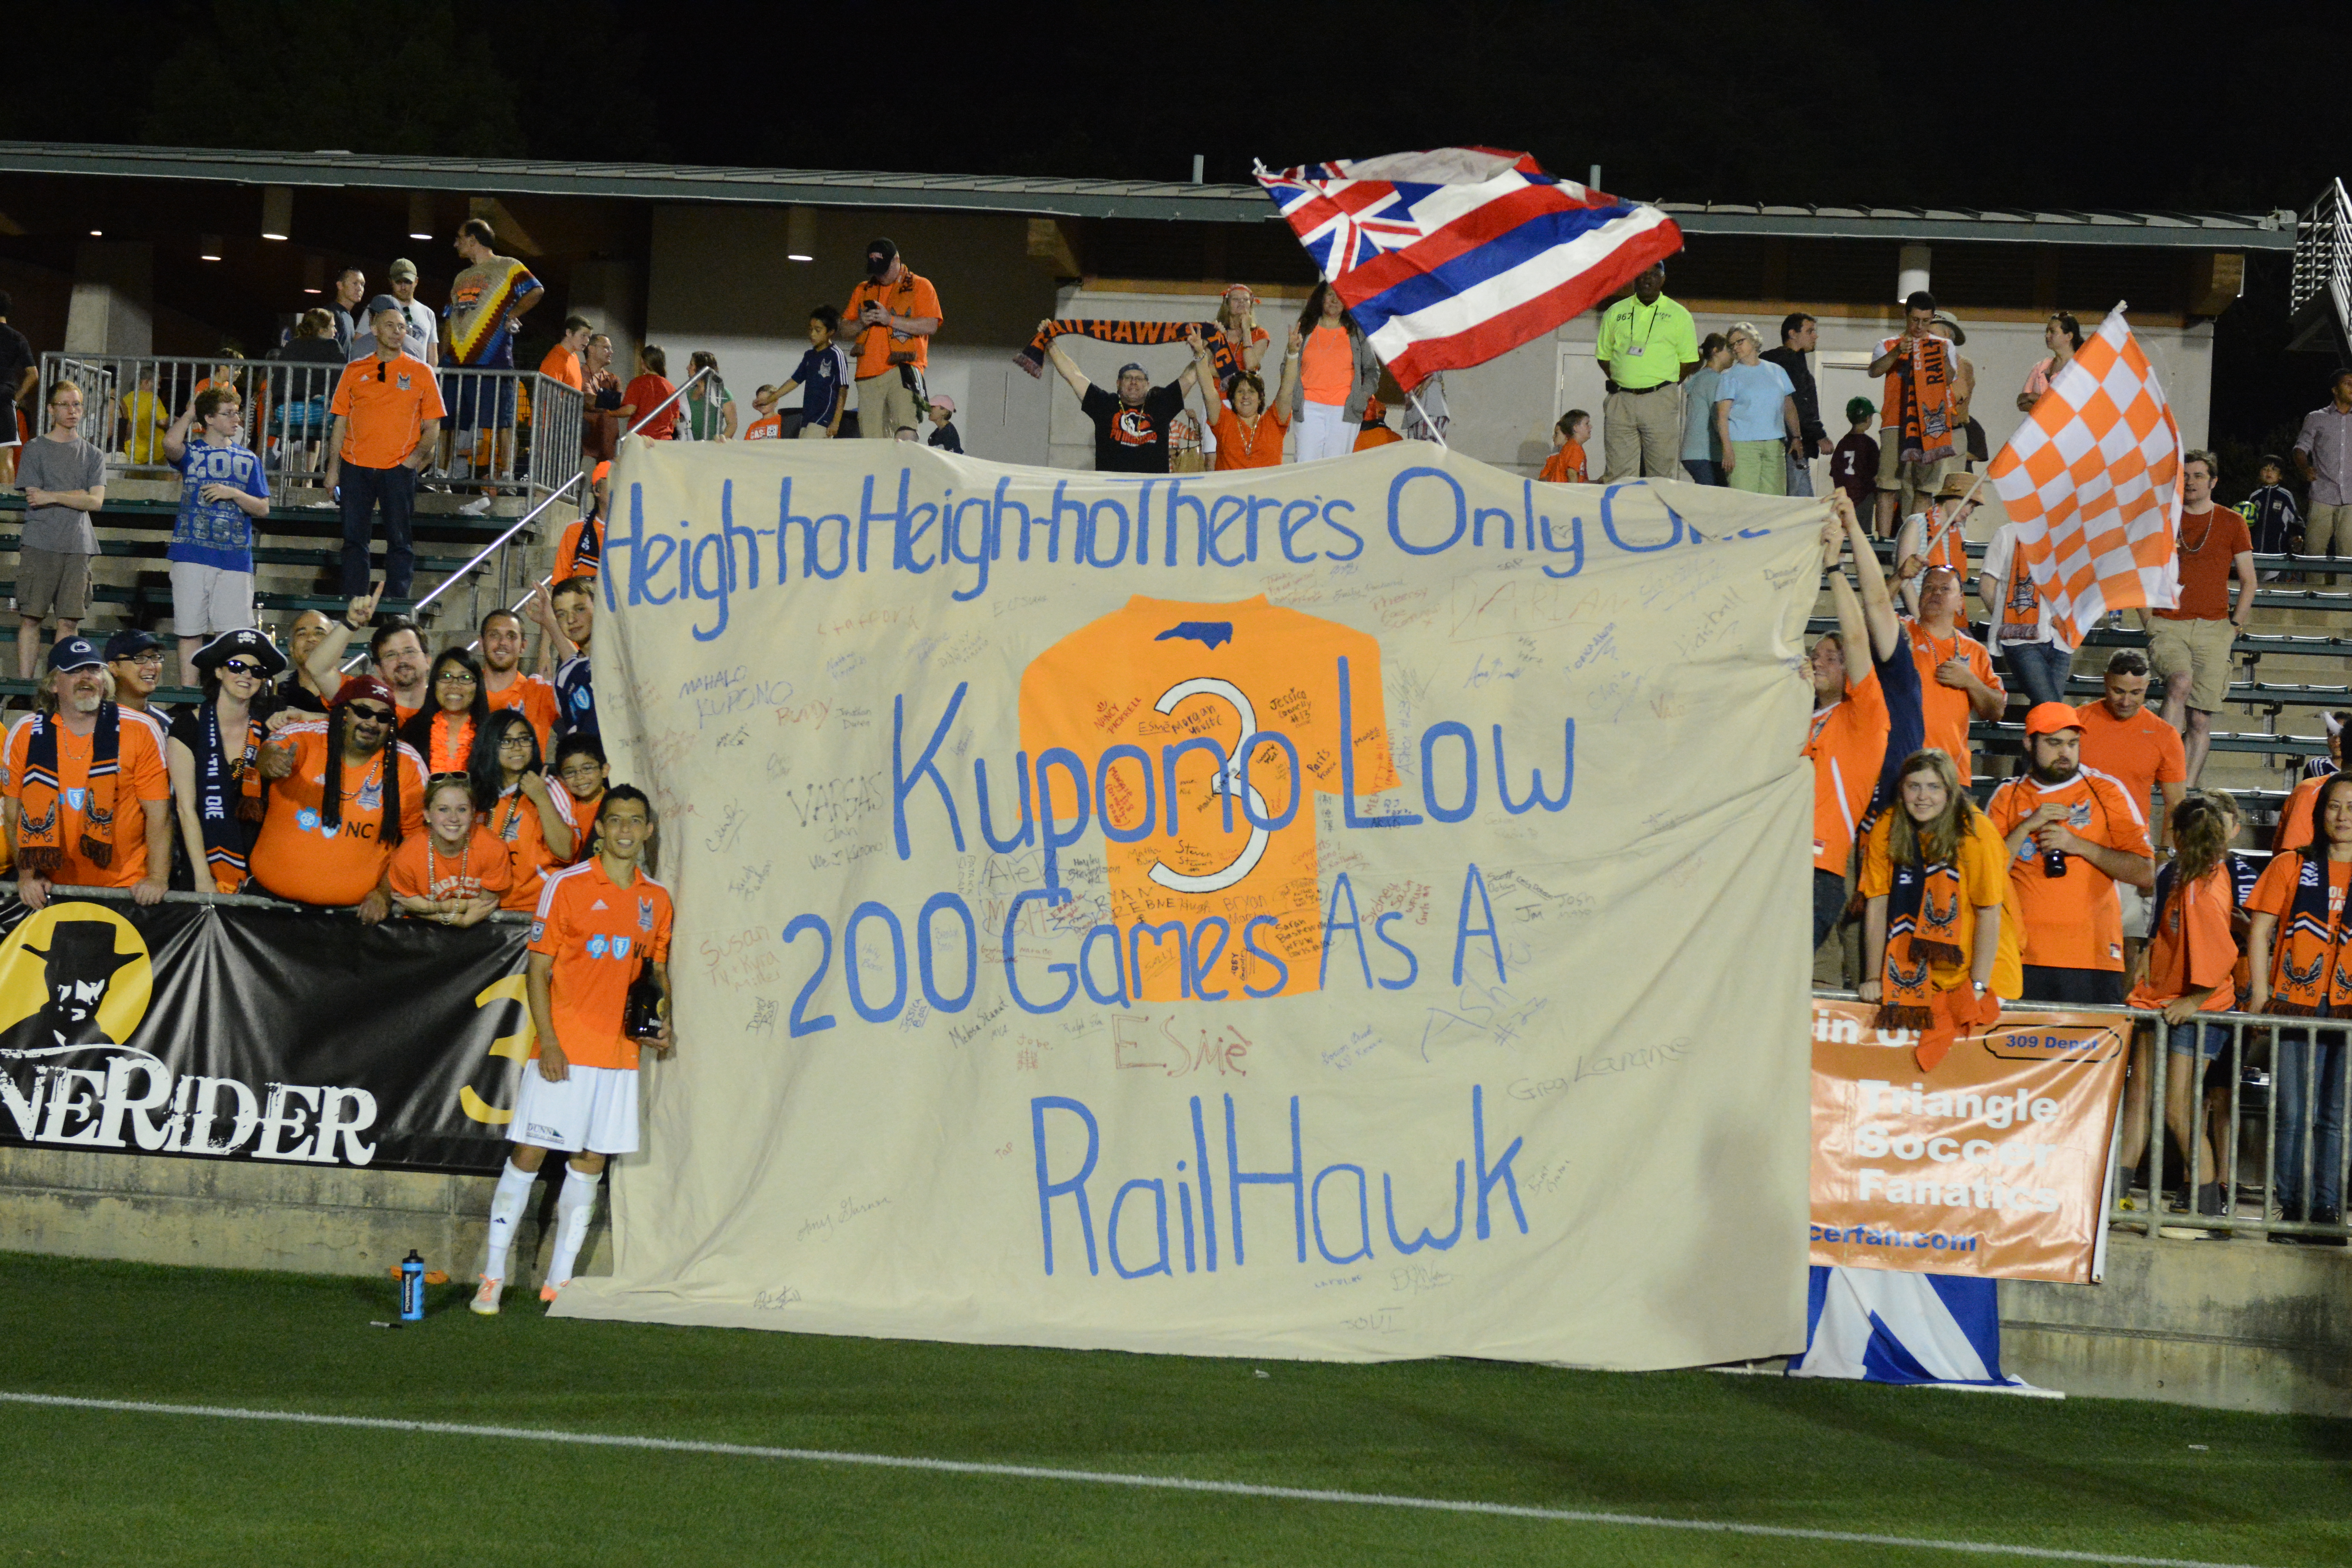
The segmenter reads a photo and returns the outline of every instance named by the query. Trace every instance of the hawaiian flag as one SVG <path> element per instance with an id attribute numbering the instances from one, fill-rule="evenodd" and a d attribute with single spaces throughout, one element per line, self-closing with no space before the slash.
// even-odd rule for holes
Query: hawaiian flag
<path id="1" fill-rule="evenodd" d="M 2176 539 L 2183 509 L 2179 485 L 2184 446 L 2162 386 L 2118 305 L 2062 371 L 1990 468 L 1990 481 L 2019 531 L 2017 550 L 2039 592 L 2052 604 L 2053 634 L 2070 649 L 2108 612 L 2126 607 L 2172 608 L 2179 601 Z"/>
<path id="2" fill-rule="evenodd" d="M 1658 208 L 1632 203 L 1546 174 L 1528 155 L 1481 148 L 1451 148 L 1303 166 L 1256 176 L 1400 384 L 1408 391 L 1434 372 L 1476 365 L 1542 335 L 1627 285 L 1646 268 L 1682 248 L 1680 227 Z"/>

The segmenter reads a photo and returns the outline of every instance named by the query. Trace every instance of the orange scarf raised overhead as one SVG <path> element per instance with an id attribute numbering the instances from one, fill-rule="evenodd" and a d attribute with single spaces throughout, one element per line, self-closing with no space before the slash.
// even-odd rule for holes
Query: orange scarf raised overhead
<path id="1" fill-rule="evenodd" d="M 2352 941 L 2352 923 L 2330 920 L 2327 862 L 2297 855 L 2294 900 L 2274 940 L 2270 1013 L 2293 1016 L 2352 1016 L 2352 956 L 2346 952 Z"/>
<path id="2" fill-rule="evenodd" d="M 1958 437 L 1966 429 L 1966 417 L 1956 398 L 1957 355 L 1948 341 L 1932 336 L 1916 337 L 1885 380 L 1886 405 L 1895 410 L 1900 432 L 1899 458 L 1905 462 L 1931 463 L 1959 456 Z"/>

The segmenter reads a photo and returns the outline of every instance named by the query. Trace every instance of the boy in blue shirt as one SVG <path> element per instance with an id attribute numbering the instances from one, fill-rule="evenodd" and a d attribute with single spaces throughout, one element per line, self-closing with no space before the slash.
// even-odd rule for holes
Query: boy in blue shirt
<path id="1" fill-rule="evenodd" d="M 2256 553 L 2277 554 L 2296 551 L 2304 542 L 2304 524 L 2293 494 L 2283 483 L 2284 465 L 2278 456 L 2264 454 L 2258 464 L 2259 485 L 2237 509 L 2246 517 Z M 2275 571 L 2260 574 L 2266 582 L 2281 575 Z"/>
<path id="2" fill-rule="evenodd" d="M 167 554 L 183 686 L 198 685 L 195 652 L 218 635 L 254 626 L 253 519 L 268 515 L 270 495 L 258 456 L 237 442 L 242 404 L 235 386 L 214 385 L 200 393 L 161 437 L 163 457 L 182 476 L 183 492 Z"/>
<path id="3" fill-rule="evenodd" d="M 779 397 L 797 387 L 803 388 L 803 420 L 797 435 L 802 438 L 837 438 L 847 400 L 846 392 L 850 378 L 847 354 L 835 341 L 840 322 L 839 311 L 829 304 L 818 304 L 811 312 L 809 325 L 810 350 L 803 354 L 792 378 L 776 390 Z"/>

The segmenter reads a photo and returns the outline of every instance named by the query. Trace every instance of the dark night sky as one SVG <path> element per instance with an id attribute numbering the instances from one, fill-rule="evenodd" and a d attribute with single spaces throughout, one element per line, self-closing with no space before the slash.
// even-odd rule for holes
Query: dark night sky
<path id="1" fill-rule="evenodd" d="M 127 0 L 106 7 L 107 40 L 93 56 L 87 6 L 18 7 L 7 28 L 18 90 L 0 92 L 0 138 L 1181 180 L 1202 153 L 1211 181 L 1245 181 L 1254 157 L 1274 165 L 1465 142 L 1528 151 L 1574 177 L 1599 162 L 1608 190 L 1647 199 L 2259 211 L 2304 207 L 2341 168 L 2341 60 L 2352 37 L 2352 5 L 2334 4 L 1992 3 L 1928 8 L 1833 0 L 1582 0 L 1573 5 L 1367 0 L 1352 5 L 1014 8 L 1000 5 L 614 5 L 611 1 Z M 2220 334 L 2216 433 L 2255 444 L 2305 405 L 2317 361 L 2284 355 L 2284 267 L 2259 259 Z M 87 90 L 21 90 L 63 65 Z"/>

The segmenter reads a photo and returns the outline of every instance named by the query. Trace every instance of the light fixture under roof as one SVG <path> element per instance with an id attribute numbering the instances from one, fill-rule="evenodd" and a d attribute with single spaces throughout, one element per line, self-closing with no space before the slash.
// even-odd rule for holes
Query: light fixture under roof
<path id="1" fill-rule="evenodd" d="M 429 240 L 433 237 L 432 224 L 432 205 L 429 192 L 412 192 L 409 197 L 408 233 L 411 239 Z"/>
<path id="2" fill-rule="evenodd" d="M 303 292 L 307 295 L 320 295 L 324 291 L 325 275 L 324 258 L 316 252 L 304 257 L 303 274 Z"/>
<path id="3" fill-rule="evenodd" d="M 222 259 L 223 246 L 218 235 L 205 235 L 200 237 L 199 247 L 199 257 L 202 261 L 217 262 Z"/>
<path id="4" fill-rule="evenodd" d="M 815 216 L 814 208 L 804 205 L 793 205 L 787 208 L 786 222 L 786 253 L 788 261 L 807 262 L 814 260 Z"/>
<path id="5" fill-rule="evenodd" d="M 101 237 L 103 234 L 103 230 L 99 228 L 93 228 L 89 231 L 90 237 Z"/>
<path id="6" fill-rule="evenodd" d="M 290 237 L 293 193 L 290 187 L 282 185 L 265 185 L 262 189 L 261 237 L 266 240 L 283 241 Z"/>

